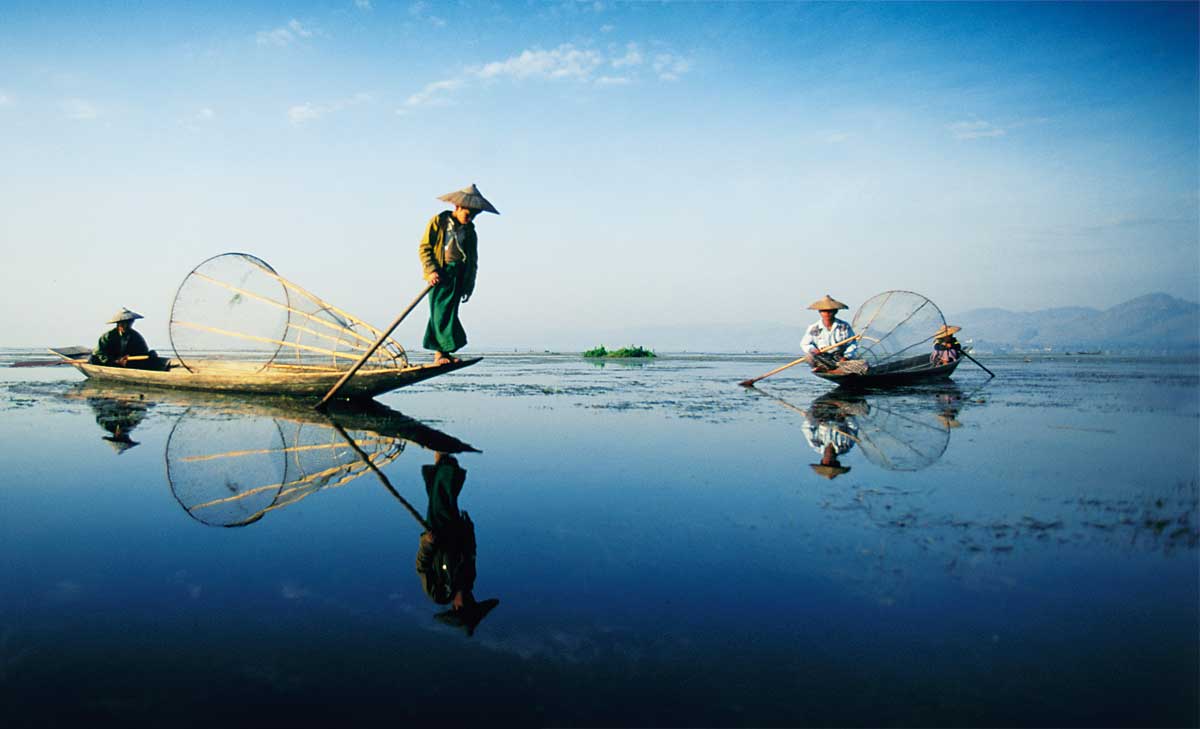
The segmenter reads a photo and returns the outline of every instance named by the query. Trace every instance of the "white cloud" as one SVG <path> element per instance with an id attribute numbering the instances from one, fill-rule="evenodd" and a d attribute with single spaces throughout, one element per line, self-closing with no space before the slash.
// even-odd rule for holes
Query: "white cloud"
<path id="1" fill-rule="evenodd" d="M 298 20 L 292 19 L 286 25 L 269 31 L 259 31 L 256 36 L 256 43 L 261 46 L 267 46 L 284 47 L 298 40 L 312 37 L 314 32 L 305 28 Z"/>
<path id="2" fill-rule="evenodd" d="M 615 26 L 611 24 L 605 24 L 600 27 L 600 32 L 605 33 L 610 33 L 615 30 Z"/>
<path id="3" fill-rule="evenodd" d="M 206 107 L 199 110 L 196 115 L 196 119 L 202 121 L 207 121 L 215 118 L 215 112 L 210 108 Z"/>
<path id="4" fill-rule="evenodd" d="M 371 0 L 355 0 L 355 6 L 361 10 L 368 11 L 373 10 Z"/>
<path id="5" fill-rule="evenodd" d="M 291 106 L 287 112 L 288 121 L 296 126 L 319 118 L 325 115 L 338 112 L 350 107 L 371 102 L 375 99 L 368 93 L 358 93 L 351 97 L 324 104 L 316 104 L 309 102 Z"/>
<path id="6" fill-rule="evenodd" d="M 689 71 L 691 67 L 691 63 L 686 59 L 671 53 L 663 53 L 655 56 L 653 67 L 661 80 L 672 81 L 678 80 L 681 75 Z"/>
<path id="7" fill-rule="evenodd" d="M 460 79 L 448 79 L 428 84 L 420 91 L 413 94 L 406 100 L 405 105 L 409 107 L 444 106 L 450 103 L 449 94 L 463 87 L 466 83 Z"/>
<path id="8" fill-rule="evenodd" d="M 602 76 L 596 79 L 595 83 L 602 86 L 615 85 L 625 85 L 633 82 L 631 78 L 623 76 Z"/>
<path id="9" fill-rule="evenodd" d="M 519 79 L 532 78 L 543 78 L 554 79 L 571 78 L 585 81 L 599 65 L 605 61 L 597 51 L 579 49 L 570 44 L 564 44 L 552 50 L 526 50 L 519 54 L 503 61 L 492 62 L 472 69 L 473 73 L 481 78 L 488 79 L 502 77 L 510 77 Z"/>
<path id="10" fill-rule="evenodd" d="M 635 66 L 643 63 L 644 58 L 637 44 L 631 42 L 626 45 L 625 54 L 618 58 L 613 58 L 610 63 L 614 68 L 618 68 L 626 66 Z"/>
<path id="11" fill-rule="evenodd" d="M 838 131 L 825 132 L 820 138 L 822 142 L 829 144 L 838 144 L 848 141 L 851 137 L 850 133 Z"/>
<path id="12" fill-rule="evenodd" d="M 445 27 L 446 21 L 440 17 L 429 14 L 430 7 L 430 3 L 420 0 L 409 6 L 409 15 L 416 19 L 428 22 L 436 27 Z"/>
<path id="13" fill-rule="evenodd" d="M 11 103 L 11 98 L 6 94 L 0 91 L 0 106 L 5 106 Z"/>
<path id="14" fill-rule="evenodd" d="M 96 119 L 99 115 L 99 110 L 91 103 L 83 99 L 73 98 L 60 102 L 59 107 L 66 118 L 76 120 L 89 120 Z"/>
<path id="15" fill-rule="evenodd" d="M 963 140 L 1003 136 L 1007 133 L 1005 129 L 986 121 L 977 120 L 973 121 L 961 121 L 950 124 L 946 127 L 956 139 Z"/>

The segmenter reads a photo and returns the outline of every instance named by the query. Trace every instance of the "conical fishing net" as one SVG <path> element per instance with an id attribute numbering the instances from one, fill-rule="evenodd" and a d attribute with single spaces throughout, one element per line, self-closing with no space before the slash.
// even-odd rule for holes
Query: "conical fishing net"
<path id="1" fill-rule="evenodd" d="M 223 362 L 248 363 L 261 372 L 270 368 L 300 372 L 325 372 L 347 370 L 382 336 L 382 332 L 278 275 L 265 261 L 245 253 L 226 253 L 206 260 L 190 272 L 179 288 L 171 309 L 170 336 L 176 357 L 190 371 L 210 369 Z M 364 365 L 364 369 L 400 369 L 409 366 L 403 347 L 389 337 Z"/>
<path id="2" fill-rule="evenodd" d="M 232 417 L 227 412 L 187 410 L 173 426 L 166 449 L 167 477 L 173 494 L 188 514 L 206 525 L 228 527 L 243 526 L 257 521 L 268 512 L 292 504 L 318 491 L 344 485 L 375 468 L 380 468 L 396 459 L 405 449 L 405 440 L 365 430 L 340 431 L 333 426 L 260 416 Z"/>
<path id="3" fill-rule="evenodd" d="M 882 404 L 889 401 L 882 398 L 869 399 L 866 411 L 855 418 L 858 429 L 858 443 L 865 457 L 877 466 L 890 471 L 916 471 L 926 468 L 941 458 L 949 442 L 950 428 L 937 419 L 933 413 L 920 408 L 912 408 L 912 402 L 896 402 L 897 407 L 889 407 Z"/>
<path id="4" fill-rule="evenodd" d="M 871 373 L 898 372 L 929 367 L 934 334 L 945 324 L 944 316 L 935 304 L 922 295 L 906 291 L 887 291 L 872 297 L 859 308 L 852 322 L 853 330 L 861 337 L 856 356 L 867 362 Z"/>

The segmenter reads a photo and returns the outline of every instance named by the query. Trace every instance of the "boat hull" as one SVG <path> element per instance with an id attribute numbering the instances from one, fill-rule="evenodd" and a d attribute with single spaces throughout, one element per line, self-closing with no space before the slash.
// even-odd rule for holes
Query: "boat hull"
<path id="1" fill-rule="evenodd" d="M 208 364 L 194 372 L 180 366 L 166 371 L 143 370 L 96 365 L 83 362 L 71 362 L 86 377 L 95 382 L 125 386 L 268 395 L 307 396 L 323 397 L 345 373 L 339 371 L 323 372 L 290 372 L 270 369 L 260 370 L 254 366 L 231 363 Z M 393 370 L 361 370 L 348 380 L 339 391 L 338 397 L 349 399 L 367 399 L 475 364 L 483 358 L 471 358 L 443 365 L 428 364 Z"/>
<path id="2" fill-rule="evenodd" d="M 878 389 L 896 387 L 948 379 L 962 360 L 958 360 L 948 364 L 901 371 L 870 373 L 841 373 L 837 371 L 820 372 L 814 371 L 816 376 L 847 389 Z"/>

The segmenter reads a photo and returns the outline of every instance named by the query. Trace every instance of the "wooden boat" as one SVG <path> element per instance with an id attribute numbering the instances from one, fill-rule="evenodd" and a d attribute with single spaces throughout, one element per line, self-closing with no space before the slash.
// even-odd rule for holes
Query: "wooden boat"
<path id="1" fill-rule="evenodd" d="M 99 383 L 136 387 L 147 387 L 201 391 L 313 397 L 320 398 L 333 387 L 346 370 L 335 368 L 289 368 L 285 365 L 262 366 L 258 363 L 218 360 L 203 360 L 192 364 L 191 369 L 179 366 L 162 371 L 96 365 L 78 357 L 88 349 L 80 347 L 66 347 L 49 350 L 63 357 L 87 378 Z M 339 391 L 339 396 L 352 400 L 367 399 L 475 364 L 483 358 L 470 358 L 441 365 L 427 364 L 391 369 L 363 369 L 350 378 Z"/>
<path id="2" fill-rule="evenodd" d="M 824 371 L 812 371 L 816 376 L 848 389 L 865 389 L 894 387 L 948 379 L 962 360 L 957 360 L 948 364 L 937 365 L 931 364 L 928 355 L 920 355 L 878 365 L 869 369 L 865 372 L 845 372 L 839 369 Z"/>

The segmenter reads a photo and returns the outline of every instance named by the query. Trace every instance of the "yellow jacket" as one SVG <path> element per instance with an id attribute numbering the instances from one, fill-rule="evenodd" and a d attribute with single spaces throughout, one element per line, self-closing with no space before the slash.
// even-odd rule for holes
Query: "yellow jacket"
<path id="1" fill-rule="evenodd" d="M 434 272 L 440 272 L 446 265 L 444 258 L 445 254 L 444 239 L 451 217 L 451 211 L 442 211 L 430 220 L 419 244 L 419 256 L 425 277 Z M 473 223 L 469 223 L 464 226 L 466 233 L 460 241 L 465 260 L 459 264 L 465 266 L 462 282 L 462 295 L 469 296 L 473 291 L 476 279 L 478 258 L 477 249 L 477 237 Z"/>

